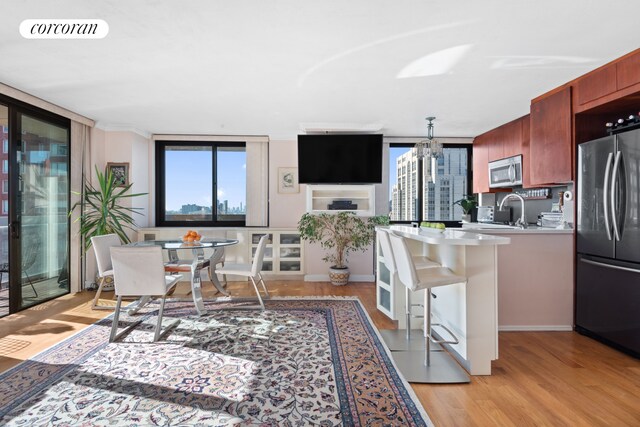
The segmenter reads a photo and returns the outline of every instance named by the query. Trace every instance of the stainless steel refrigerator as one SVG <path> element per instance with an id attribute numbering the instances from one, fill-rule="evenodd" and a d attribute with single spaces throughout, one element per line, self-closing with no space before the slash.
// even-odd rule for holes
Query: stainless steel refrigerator
<path id="1" fill-rule="evenodd" d="M 580 144 L 578 148 L 578 183 L 576 307 L 576 330 L 640 358 L 640 130 L 634 130 Z"/>

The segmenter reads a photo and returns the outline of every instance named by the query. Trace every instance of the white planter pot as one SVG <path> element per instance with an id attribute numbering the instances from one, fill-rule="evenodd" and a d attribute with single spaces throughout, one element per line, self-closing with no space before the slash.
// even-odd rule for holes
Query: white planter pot
<path id="1" fill-rule="evenodd" d="M 342 286 L 348 284 L 349 278 L 350 273 L 348 268 L 339 268 L 329 267 L 329 277 L 332 284 L 336 286 Z"/>

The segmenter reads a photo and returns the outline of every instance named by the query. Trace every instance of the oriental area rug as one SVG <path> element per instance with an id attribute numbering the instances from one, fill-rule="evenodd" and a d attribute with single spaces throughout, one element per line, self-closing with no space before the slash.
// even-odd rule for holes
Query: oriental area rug
<path id="1" fill-rule="evenodd" d="M 241 309 L 236 301 L 206 301 L 207 314 L 198 318 L 191 301 L 167 301 L 163 325 L 179 318 L 181 323 L 158 342 L 152 342 L 158 304 L 150 304 L 134 316 L 123 315 L 121 327 L 142 317 L 143 323 L 116 343 L 107 343 L 112 322 L 110 316 L 0 375 L 0 425 L 31 426 L 57 425 L 72 426 L 141 426 L 160 425 L 183 426 L 370 426 L 423 426 L 432 424 L 412 390 L 399 373 L 360 301 L 352 298 L 333 298 L 273 299 L 266 301 L 266 311 Z"/>

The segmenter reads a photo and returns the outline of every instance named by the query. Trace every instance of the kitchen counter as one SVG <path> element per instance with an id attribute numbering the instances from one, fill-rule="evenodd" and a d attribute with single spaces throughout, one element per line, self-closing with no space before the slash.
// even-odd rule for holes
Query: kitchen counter
<path id="1" fill-rule="evenodd" d="M 530 225 L 525 229 L 513 226 L 498 224 L 472 223 L 462 223 L 462 230 L 473 233 L 478 233 L 487 232 L 493 235 L 500 234 L 574 234 L 574 228 L 564 229 L 560 229 L 541 227 L 534 225 Z"/>
<path id="2" fill-rule="evenodd" d="M 390 226 L 391 230 L 407 239 L 407 245 L 413 254 L 426 256 L 451 270 L 456 274 L 467 277 L 467 282 L 433 288 L 431 292 L 417 291 L 415 296 L 424 299 L 431 298 L 433 320 L 444 325 L 454 332 L 459 339 L 459 344 L 446 345 L 449 351 L 471 375 L 491 375 L 491 361 L 498 358 L 498 289 L 497 270 L 498 266 L 497 247 L 507 248 L 511 241 L 510 237 L 468 232 L 461 229 L 447 229 L 442 233 L 406 226 Z M 405 288 L 395 275 L 390 276 L 379 261 L 377 283 L 379 300 L 382 293 L 386 292 L 392 308 L 402 298 Z M 397 306 L 395 310 L 385 310 L 393 319 L 401 321 L 400 311 Z"/>
<path id="3" fill-rule="evenodd" d="M 498 258 L 498 307 L 499 331 L 569 331 L 573 329 L 574 267 L 573 242 L 573 230 L 560 230 L 537 227 L 523 230 L 510 228 L 466 228 L 486 225 L 484 224 L 464 224 L 467 232 L 482 235 L 493 235 L 497 237 L 508 237 L 512 240 L 510 246 L 501 246 L 497 248 Z"/>
<path id="4" fill-rule="evenodd" d="M 417 227 L 401 226 L 391 226 L 390 229 L 404 237 L 420 241 L 429 244 L 463 246 L 489 246 L 509 244 L 511 240 L 507 237 L 480 234 L 457 228 L 450 228 L 441 233 L 436 231 L 426 230 Z"/>

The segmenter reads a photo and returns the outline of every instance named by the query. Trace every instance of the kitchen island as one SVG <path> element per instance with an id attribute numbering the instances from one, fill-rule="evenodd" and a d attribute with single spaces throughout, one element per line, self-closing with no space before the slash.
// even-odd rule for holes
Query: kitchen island
<path id="1" fill-rule="evenodd" d="M 491 227 L 486 224 L 463 223 L 463 230 L 471 232 L 508 237 L 512 240 L 510 246 L 498 247 L 498 314 L 500 331 L 573 331 L 574 315 L 574 229 L 559 229 L 530 226 L 526 229 L 510 227 Z"/>
<path id="2" fill-rule="evenodd" d="M 460 340 L 459 344 L 447 345 L 448 349 L 468 371 L 471 375 L 491 375 L 491 361 L 498 358 L 497 247 L 511 243 L 509 237 L 497 236 L 466 232 L 459 229 L 447 229 L 442 233 L 406 226 L 390 226 L 391 230 L 407 239 L 409 248 L 414 254 L 426 256 L 451 270 L 456 274 L 467 277 L 467 284 L 463 283 L 439 287 L 432 289 L 432 311 L 435 322 L 441 323 L 453 331 Z M 397 308 L 404 292 L 404 287 L 396 278 L 390 277 L 378 255 L 378 296 L 380 304 L 382 290 L 387 292 L 395 319 L 399 320 L 403 317 Z M 422 298 L 428 297 L 427 292 L 421 291 L 414 294 L 422 293 Z"/>

